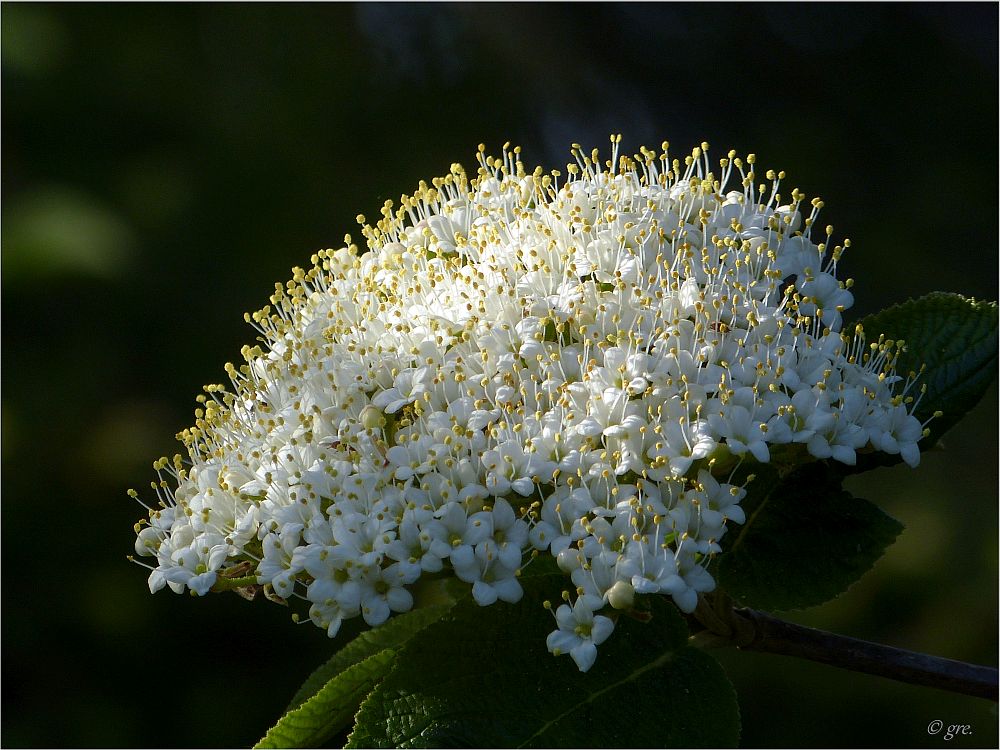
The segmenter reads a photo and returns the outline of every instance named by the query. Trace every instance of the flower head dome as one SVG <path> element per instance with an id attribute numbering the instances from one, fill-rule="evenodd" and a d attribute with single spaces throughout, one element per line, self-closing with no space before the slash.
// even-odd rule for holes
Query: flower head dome
<path id="1" fill-rule="evenodd" d="M 520 599 L 519 569 L 535 554 L 552 554 L 574 584 L 576 600 L 559 608 L 549 647 L 588 669 L 614 623 L 605 613 L 631 605 L 634 594 L 667 594 L 687 613 L 715 583 L 706 569 L 730 523 L 744 523 L 742 487 L 728 483 L 734 460 L 768 462 L 777 446 L 797 444 L 814 457 L 852 463 L 862 447 L 896 453 L 915 466 L 922 429 L 892 371 L 894 345 L 841 336 L 840 325 L 853 295 L 835 273 L 844 246 L 830 246 L 831 227 L 814 238 L 821 201 L 779 192 L 783 173 L 768 172 L 760 185 L 753 155 L 741 160 L 731 152 L 713 172 L 706 143 L 682 160 L 644 148 L 632 158 L 619 155 L 615 136 L 609 162 L 576 146 L 565 174 L 525 169 L 517 147 L 490 158 L 480 146 L 478 174 L 471 180 L 459 165 L 396 204 L 387 201 L 376 224 L 359 217 L 367 247 L 321 251 L 285 285 L 277 285 L 269 306 L 249 317 L 265 345 L 243 348 L 244 365 L 227 367 L 233 387 L 208 387 L 195 426 L 180 435 L 189 456 L 157 462 L 156 469 L 174 476 L 155 484 L 159 501 L 137 532 L 136 551 L 155 558 L 148 586 L 205 594 L 223 572 L 245 571 L 279 597 L 306 597 L 312 621 L 333 636 L 345 618 L 360 616 L 373 626 L 413 606 L 410 584 L 445 571 L 468 583 L 479 605 Z"/>

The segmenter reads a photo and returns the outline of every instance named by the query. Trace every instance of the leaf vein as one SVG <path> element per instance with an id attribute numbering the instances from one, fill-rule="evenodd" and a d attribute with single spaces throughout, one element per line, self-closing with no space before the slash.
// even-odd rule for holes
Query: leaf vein
<path id="1" fill-rule="evenodd" d="M 600 696 L 626 683 L 635 681 L 642 674 L 660 666 L 674 658 L 674 651 L 667 651 L 651 662 L 631 672 L 620 680 L 609 684 L 605 688 L 589 694 L 587 698 L 574 704 L 562 713 L 545 723 L 533 734 L 528 737 L 516 747 L 523 748 L 532 740 L 540 736 L 553 725 L 575 711 L 579 710 L 583 705 L 591 703 Z"/>

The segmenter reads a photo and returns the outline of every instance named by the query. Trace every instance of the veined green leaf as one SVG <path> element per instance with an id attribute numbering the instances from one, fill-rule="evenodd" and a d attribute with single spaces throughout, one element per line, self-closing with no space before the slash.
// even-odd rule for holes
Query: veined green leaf
<path id="1" fill-rule="evenodd" d="M 316 670 L 305 682 L 293 698 L 285 714 L 256 747 L 316 746 L 348 725 L 364 697 L 390 670 L 395 651 L 415 634 L 444 615 L 454 606 L 455 600 L 447 596 L 440 596 L 436 600 L 445 602 L 426 606 L 393 617 L 381 626 L 361 633 Z"/>
<path id="2" fill-rule="evenodd" d="M 315 747 L 348 724 L 363 699 L 391 668 L 396 652 L 390 648 L 373 654 L 343 670 L 330 680 L 314 695 L 297 708 L 285 714 L 271 730 L 256 744 L 256 748 Z"/>
<path id="3" fill-rule="evenodd" d="M 292 711 L 317 692 L 332 679 L 349 667 L 378 652 L 388 648 L 395 648 L 400 646 L 416 633 L 431 623 L 439 619 L 452 608 L 453 604 L 439 604 L 412 610 L 406 613 L 395 615 L 379 627 L 363 632 L 336 653 L 309 676 L 292 699 L 286 711 Z"/>
<path id="4" fill-rule="evenodd" d="M 742 526 L 733 525 L 723 543 L 724 553 L 719 557 L 717 579 L 721 587 L 739 604 L 769 610 L 799 609 L 820 604 L 842 593 L 870 569 L 903 529 L 902 525 L 868 501 L 854 497 L 841 488 L 841 475 L 824 461 L 806 465 L 780 481 L 773 469 L 765 466 L 748 488 L 748 496 L 743 503 L 748 519 Z"/>
<path id="5" fill-rule="evenodd" d="M 525 596 L 518 605 L 498 604 L 483 609 L 469 600 L 411 640 L 399 655 L 395 669 L 363 702 L 347 747 L 664 747 L 733 746 L 738 742 L 739 722 L 735 693 L 720 667 L 708 654 L 687 645 L 687 626 L 672 603 L 660 596 L 649 599 L 652 617 L 646 622 L 620 615 L 614 634 L 600 646 L 596 664 L 586 673 L 580 673 L 569 656 L 553 657 L 545 647 L 546 636 L 556 625 L 541 603 L 547 596 L 557 603 L 564 576 L 524 579 Z"/>

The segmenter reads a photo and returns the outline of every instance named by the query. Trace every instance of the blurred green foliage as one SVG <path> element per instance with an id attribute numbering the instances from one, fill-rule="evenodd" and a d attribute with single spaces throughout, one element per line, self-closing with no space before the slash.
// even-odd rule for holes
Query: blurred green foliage
<path id="1" fill-rule="evenodd" d="M 419 5 L 8 4 L 2 6 L 3 157 L 2 258 L 3 726 L 5 746 L 238 746 L 261 737 L 305 677 L 333 648 L 316 627 L 293 628 L 282 608 L 222 594 L 201 600 L 146 592 L 144 571 L 125 562 L 139 510 L 123 491 L 151 480 L 150 460 L 177 450 L 171 435 L 187 425 L 201 384 L 217 381 L 253 333 L 241 320 L 317 248 L 339 245 L 357 215 L 472 157 L 477 143 L 520 142 L 530 163 L 565 165 L 570 141 L 603 146 L 610 131 L 622 131 L 628 148 L 669 138 L 679 153 L 706 138 L 718 150 L 757 151 L 763 164 L 787 169 L 791 183 L 826 200 L 825 218 L 854 241 L 842 267 L 857 279 L 855 316 L 937 289 L 996 299 L 997 7 L 991 4 Z M 997 405 L 995 384 L 983 404 L 913 471 L 899 467 L 852 479 L 852 492 L 876 501 L 908 527 L 882 562 L 844 597 L 793 619 L 839 632 L 978 663 L 997 664 Z M 722 653 L 741 696 L 746 746 L 941 746 L 925 729 L 932 719 L 973 725 L 974 733 L 949 745 L 994 746 L 998 719 L 994 705 L 766 655 Z"/>

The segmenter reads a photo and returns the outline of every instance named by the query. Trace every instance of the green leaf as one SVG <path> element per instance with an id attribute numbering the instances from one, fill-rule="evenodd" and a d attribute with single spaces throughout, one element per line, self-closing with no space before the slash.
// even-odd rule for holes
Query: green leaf
<path id="1" fill-rule="evenodd" d="M 369 656 L 361 661 L 346 668 L 329 681 L 314 695 L 296 709 L 285 714 L 271 730 L 256 744 L 254 748 L 315 747 L 348 724 L 363 699 L 391 667 L 397 652 L 391 649 L 385 649 Z"/>
<path id="2" fill-rule="evenodd" d="M 659 596 L 649 600 L 652 617 L 646 622 L 620 615 L 614 634 L 599 647 L 597 661 L 588 673 L 580 673 L 569 656 L 553 657 L 546 649 L 545 638 L 556 627 L 551 614 L 540 606 L 545 597 L 557 602 L 566 577 L 552 576 L 522 580 L 526 594 L 518 605 L 498 604 L 484 608 L 469 600 L 410 641 L 398 657 L 395 669 L 363 702 L 347 747 L 612 747 L 735 746 L 739 738 L 739 717 L 734 690 L 720 667 L 708 654 L 687 645 L 687 626 L 672 603 Z"/>
<path id="3" fill-rule="evenodd" d="M 839 471 L 822 461 L 802 467 L 781 481 L 772 467 L 759 467 L 758 476 L 748 487 L 748 495 L 742 504 L 748 516 L 744 526 L 733 526 L 723 543 L 724 552 L 718 559 L 717 579 L 721 588 L 740 604 L 767 610 L 800 609 L 820 604 L 842 593 L 870 569 L 903 529 L 902 525 L 868 501 L 854 497 L 841 488 Z"/>
<path id="4" fill-rule="evenodd" d="M 898 374 L 918 373 L 922 365 L 926 368 L 911 393 L 916 395 L 920 386 L 926 385 L 927 390 L 914 412 L 921 421 L 926 421 L 938 409 L 944 414 L 929 423 L 931 434 L 920 443 L 925 451 L 978 402 L 993 379 L 996 371 L 998 310 L 996 303 L 979 301 L 951 293 L 933 293 L 892 307 L 860 320 L 868 342 L 875 341 L 881 333 L 892 340 L 905 342 L 905 351 L 900 354 L 896 368 Z M 859 457 L 859 470 L 899 462 L 898 456 L 872 455 Z"/>
<path id="5" fill-rule="evenodd" d="M 317 692 L 332 679 L 349 667 L 385 649 L 396 648 L 400 646 L 416 633 L 440 618 L 452 608 L 453 604 L 436 604 L 394 616 L 379 627 L 363 632 L 340 650 L 310 675 L 292 699 L 286 711 L 294 710 Z"/>
<path id="6" fill-rule="evenodd" d="M 393 617 L 381 626 L 360 634 L 316 670 L 305 682 L 290 702 L 285 714 L 256 747 L 315 746 L 347 726 L 363 699 L 377 682 L 388 673 L 396 650 L 415 634 L 443 616 L 454 606 L 456 599 L 450 596 L 450 588 L 433 585 L 441 582 L 432 581 L 419 592 L 422 599 L 435 599 L 444 603 L 428 605 Z"/>

